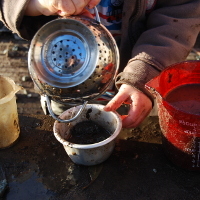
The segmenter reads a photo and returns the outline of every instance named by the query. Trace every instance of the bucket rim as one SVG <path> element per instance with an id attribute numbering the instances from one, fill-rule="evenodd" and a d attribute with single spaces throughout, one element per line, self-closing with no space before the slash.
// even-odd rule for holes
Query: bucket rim
<path id="1" fill-rule="evenodd" d="M 20 90 L 22 89 L 22 87 L 18 85 L 16 85 L 14 80 L 8 77 L 0 75 L 0 79 L 2 78 L 6 80 L 11 86 L 12 87 L 12 91 L 11 91 L 6 95 L 4 97 L 0 98 L 0 104 L 4 104 L 10 101 L 14 98 L 16 93 Z"/>
<path id="2" fill-rule="evenodd" d="M 69 142 L 61 137 L 61 135 L 57 131 L 56 127 L 58 123 L 60 123 L 61 122 L 55 121 L 53 128 L 54 135 L 59 142 L 65 146 L 66 146 L 77 149 L 90 149 L 95 148 L 106 145 L 107 144 L 116 138 L 119 134 L 122 128 L 122 121 L 120 115 L 115 111 L 111 111 L 108 113 L 110 113 L 114 116 L 117 121 L 117 126 L 115 130 L 110 137 L 106 138 L 106 139 L 101 141 L 97 143 L 89 144 L 77 144 Z M 105 106 L 104 105 L 96 104 L 87 104 L 86 107 L 96 107 L 98 106 L 102 111 Z M 69 110 L 73 108 L 71 108 L 60 114 L 63 116 Z M 75 106 L 78 108 L 81 106 Z"/>

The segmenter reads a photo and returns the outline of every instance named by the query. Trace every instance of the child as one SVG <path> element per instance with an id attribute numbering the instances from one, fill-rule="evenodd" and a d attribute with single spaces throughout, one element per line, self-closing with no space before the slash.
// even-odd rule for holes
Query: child
<path id="1" fill-rule="evenodd" d="M 106 111 L 116 110 L 123 103 L 130 103 L 130 109 L 128 115 L 123 118 L 123 127 L 129 128 L 138 126 L 146 117 L 152 109 L 153 102 L 153 98 L 144 88 L 145 83 L 158 75 L 165 67 L 178 62 L 184 61 L 195 43 L 200 30 L 200 1 L 196 0 L 111 0 L 85 0 L 18 0 L 17 3 L 13 0 L 1 2 L 1 19 L 7 27 L 17 34 L 22 38 L 31 40 L 34 35 L 39 28 L 48 21 L 54 19 L 55 15 L 66 16 L 82 14 L 89 16 L 92 14 L 86 8 L 92 9 L 95 5 L 98 8 L 102 22 L 113 34 L 119 44 L 120 56 L 120 69 L 115 84 L 119 91 L 111 101 L 105 107 Z"/>

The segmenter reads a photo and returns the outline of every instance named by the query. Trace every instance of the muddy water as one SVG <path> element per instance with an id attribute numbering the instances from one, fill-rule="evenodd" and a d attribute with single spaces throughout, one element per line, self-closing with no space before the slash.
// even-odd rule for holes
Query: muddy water
<path id="1" fill-rule="evenodd" d="M 99 142 L 104 140 L 110 136 L 111 134 L 109 131 L 102 126 L 95 122 L 91 120 L 86 120 L 88 121 L 83 121 L 78 123 L 72 128 L 70 132 L 70 136 L 67 140 L 72 143 L 79 144 L 91 144 Z"/>
<path id="2" fill-rule="evenodd" d="M 185 112 L 188 113 L 199 115 L 200 115 L 200 84 L 188 84 L 176 88 L 169 93 L 166 97 L 166 101 L 168 102 L 180 110 Z"/>

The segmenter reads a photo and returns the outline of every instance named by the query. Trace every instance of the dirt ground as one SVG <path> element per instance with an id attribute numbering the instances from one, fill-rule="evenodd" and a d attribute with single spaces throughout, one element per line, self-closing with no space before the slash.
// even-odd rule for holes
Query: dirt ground
<path id="1" fill-rule="evenodd" d="M 30 79 L 27 66 L 27 55 L 29 46 L 28 42 L 14 38 L 12 34 L 8 33 L 0 34 L 0 74 L 12 78 L 18 84 L 22 85 L 24 89 L 17 94 L 17 102 L 20 126 L 20 136 L 17 142 L 11 147 L 0 150 L 0 192 L 1 199 L 10 200 L 61 200 L 65 199 L 70 200 L 172 200 L 200 200 L 200 173 L 184 169 L 177 166 L 168 159 L 165 155 L 162 144 L 162 135 L 157 116 L 148 117 L 144 123 L 139 127 L 134 129 L 123 129 L 116 141 L 116 145 L 113 153 L 106 161 L 101 164 L 94 166 L 85 166 L 74 164 L 67 155 L 61 143 L 56 140 L 53 133 L 53 124 L 55 120 L 50 116 L 45 116 L 40 108 L 39 95 L 34 92 L 32 80 Z M 192 60 L 196 54 L 190 54 Z"/>

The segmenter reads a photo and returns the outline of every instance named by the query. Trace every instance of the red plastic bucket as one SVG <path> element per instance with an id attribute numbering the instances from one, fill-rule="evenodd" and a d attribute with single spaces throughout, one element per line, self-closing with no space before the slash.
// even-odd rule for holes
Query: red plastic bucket
<path id="1" fill-rule="evenodd" d="M 158 106 L 158 113 L 160 126 L 163 134 L 163 138 L 162 143 L 166 154 L 176 165 L 192 170 L 200 170 L 200 61 L 190 61 L 186 62 L 178 63 L 177 64 L 170 66 L 165 70 L 161 74 L 150 81 L 145 85 L 146 89 L 153 94 L 156 98 Z"/>

